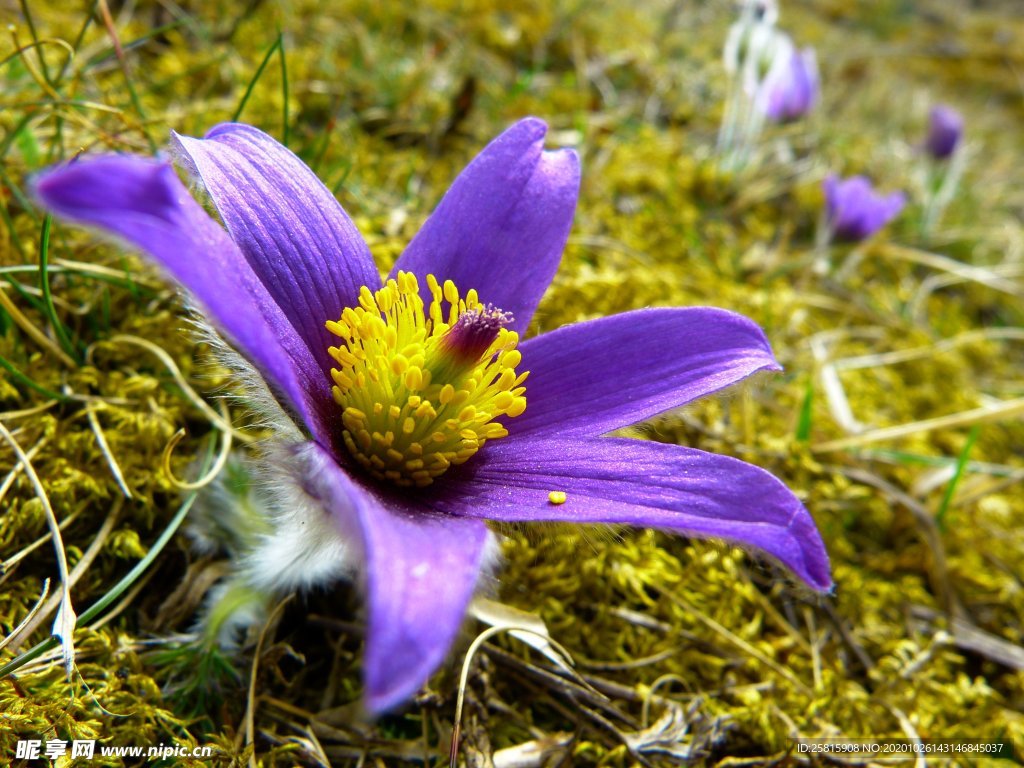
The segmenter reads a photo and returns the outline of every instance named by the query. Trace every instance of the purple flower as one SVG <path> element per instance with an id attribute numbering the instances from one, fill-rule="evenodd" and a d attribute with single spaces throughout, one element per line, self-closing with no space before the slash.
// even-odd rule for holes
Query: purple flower
<path id="1" fill-rule="evenodd" d="M 828 225 L 833 236 L 839 240 L 854 241 L 864 240 L 878 231 L 900 213 L 906 203 L 906 197 L 901 191 L 885 196 L 876 193 L 868 179 L 858 175 L 842 181 L 836 174 L 831 174 L 823 181 Z"/>
<path id="2" fill-rule="evenodd" d="M 962 115 L 954 109 L 946 105 L 936 105 L 930 112 L 929 130 L 924 145 L 925 150 L 933 157 L 938 160 L 948 159 L 955 151 L 963 135 L 964 123 Z"/>
<path id="3" fill-rule="evenodd" d="M 760 370 L 779 370 L 761 329 L 741 316 L 714 308 L 645 309 L 568 326 L 519 342 L 560 260 L 574 214 L 579 184 L 578 157 L 570 150 L 543 152 L 544 122 L 526 118 L 499 136 L 460 175 L 382 284 L 368 248 L 338 202 L 297 157 L 255 127 L 221 124 L 201 139 L 173 136 L 181 162 L 204 184 L 226 226 L 226 232 L 192 199 L 168 163 L 120 155 L 83 159 L 39 177 L 35 193 L 47 208 L 68 219 L 104 229 L 146 251 L 195 296 L 213 322 L 254 364 L 305 429 L 309 439 L 293 448 L 302 461 L 301 489 L 359 550 L 368 604 L 368 629 L 364 665 L 366 707 L 377 713 L 410 698 L 446 656 L 472 595 L 491 535 L 485 520 L 632 524 L 750 545 L 781 561 L 815 590 L 831 587 L 828 558 L 811 516 L 776 477 L 743 461 L 676 445 L 602 436 L 728 386 Z"/>
<path id="4" fill-rule="evenodd" d="M 787 122 L 799 119 L 808 113 L 817 101 L 820 89 L 817 64 L 814 50 L 810 47 L 799 50 L 789 45 L 776 56 L 771 67 L 762 84 L 758 98 L 762 110 L 769 119 L 776 122 Z"/>

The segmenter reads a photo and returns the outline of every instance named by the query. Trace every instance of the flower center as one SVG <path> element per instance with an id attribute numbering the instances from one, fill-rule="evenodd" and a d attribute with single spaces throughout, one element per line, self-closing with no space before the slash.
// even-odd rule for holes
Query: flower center
<path id="1" fill-rule="evenodd" d="M 332 370 L 334 400 L 342 407 L 343 439 L 352 456 L 374 477 L 403 486 L 427 486 L 452 465 L 464 463 L 489 440 L 503 437 L 509 433 L 495 418 L 519 416 L 526 408 L 523 383 L 529 373 L 516 374 L 515 367 L 521 362 L 517 333 L 504 327 L 512 318 L 506 313 L 480 303 L 475 289 L 462 298 L 452 280 L 440 285 L 433 275 L 426 276 L 432 300 L 426 313 L 415 275 L 401 272 L 376 293 L 364 286 L 359 294 L 359 306 L 344 309 L 339 322 L 327 321 L 326 328 L 343 342 L 328 351 L 340 367 Z"/>

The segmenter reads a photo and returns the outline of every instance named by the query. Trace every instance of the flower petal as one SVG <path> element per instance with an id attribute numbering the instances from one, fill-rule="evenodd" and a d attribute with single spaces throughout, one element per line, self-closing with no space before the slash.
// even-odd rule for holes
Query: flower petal
<path id="1" fill-rule="evenodd" d="M 46 208 L 59 216 L 96 227 L 126 240 L 150 255 L 204 305 L 218 325 L 284 394 L 317 438 L 326 438 L 330 431 L 331 400 L 329 382 L 277 305 L 224 230 L 193 200 L 169 164 L 151 159 L 120 156 L 105 156 L 83 159 L 42 174 L 34 182 L 35 194 Z"/>
<path id="2" fill-rule="evenodd" d="M 326 321 L 339 319 L 343 308 L 356 305 L 362 285 L 377 291 L 381 279 L 362 237 L 336 199 L 300 159 L 268 135 L 251 126 L 229 123 L 216 126 L 202 140 L 173 134 L 183 164 L 202 180 L 229 232 L 251 266 L 323 368 L 325 376 L 332 366 L 327 349 L 338 342 L 325 328 Z"/>
<path id="3" fill-rule="evenodd" d="M 618 438 L 493 441 L 470 462 L 449 472 L 455 474 L 425 503 L 448 514 L 505 521 L 566 521 L 576 523 L 627 524 L 675 531 L 693 536 L 722 538 L 737 544 L 753 546 L 778 559 L 811 587 L 825 591 L 831 586 L 828 556 L 811 515 L 785 485 L 768 472 L 739 460 L 680 446 Z M 561 505 L 550 502 L 550 491 L 563 491 L 567 498 Z"/>
<path id="4" fill-rule="evenodd" d="M 571 227 L 579 190 L 579 160 L 572 150 L 542 152 L 546 126 L 540 119 L 522 119 L 491 142 L 459 176 L 397 262 L 391 276 L 402 270 L 416 274 L 422 281 L 425 302 L 430 298 L 423 278 L 430 272 L 441 281 L 452 279 L 461 292 L 475 288 L 482 300 L 514 315 L 510 328 L 523 333 L 556 271 Z"/>
<path id="5" fill-rule="evenodd" d="M 364 666 L 366 688 L 365 705 L 373 713 L 383 712 L 410 698 L 422 686 L 446 656 L 460 626 L 475 587 L 490 534 L 482 521 L 441 515 L 400 500 L 385 500 L 352 481 L 323 448 L 315 446 L 309 482 L 311 492 L 325 502 L 344 533 L 363 544 L 369 617 Z"/>
<path id="6" fill-rule="evenodd" d="M 546 434 L 595 436 L 634 423 L 731 385 L 759 370 L 780 370 L 762 330 L 747 318 L 724 310 L 698 307 L 644 309 L 562 327 L 520 343 L 523 369 L 531 371 L 526 382 L 527 411 L 507 423 L 511 438 Z"/>

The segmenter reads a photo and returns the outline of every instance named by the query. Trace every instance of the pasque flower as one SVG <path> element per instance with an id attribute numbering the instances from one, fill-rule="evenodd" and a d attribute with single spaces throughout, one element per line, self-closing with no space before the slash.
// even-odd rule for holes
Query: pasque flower
<path id="1" fill-rule="evenodd" d="M 772 65 L 760 87 L 758 103 L 767 118 L 776 122 L 787 122 L 799 119 L 808 113 L 817 102 L 820 88 L 817 64 L 814 50 L 810 47 L 800 50 L 789 44 L 774 60 Z"/>
<path id="2" fill-rule="evenodd" d="M 359 559 L 369 609 L 364 674 L 368 710 L 379 712 L 408 699 L 443 660 L 457 633 L 492 536 L 484 520 L 631 524 L 723 539 L 761 549 L 818 591 L 831 587 L 827 556 L 811 516 L 776 477 L 743 461 L 686 447 L 604 435 L 730 385 L 758 371 L 779 369 L 762 331 L 746 318 L 713 307 L 645 309 L 563 327 L 525 340 L 521 338 L 560 261 L 578 199 L 579 165 L 574 151 L 543 151 L 544 122 L 526 118 L 499 136 L 464 170 L 382 283 L 368 248 L 336 199 L 294 154 L 254 127 L 224 123 L 200 139 L 174 135 L 174 152 L 211 196 L 227 231 L 207 215 L 164 161 L 122 156 L 84 158 L 44 174 L 35 184 L 37 198 L 56 215 L 113 233 L 151 256 L 191 293 L 208 318 L 255 366 L 303 431 L 292 447 L 296 492 L 321 521 L 305 527 L 322 532 L 324 519 L 347 539 Z"/>
<path id="3" fill-rule="evenodd" d="M 937 105 L 930 111 L 928 132 L 924 145 L 925 150 L 934 158 L 938 160 L 945 160 L 952 156 L 959 144 L 963 135 L 964 123 L 962 115 L 956 110 L 946 105 Z"/>
<path id="4" fill-rule="evenodd" d="M 906 196 L 901 192 L 895 192 L 884 196 L 876 192 L 867 178 L 860 175 L 841 180 L 836 174 L 830 174 L 823 182 L 825 197 L 827 222 L 832 236 L 840 240 L 855 241 L 864 240 L 878 231 L 899 214 L 906 204 Z"/>

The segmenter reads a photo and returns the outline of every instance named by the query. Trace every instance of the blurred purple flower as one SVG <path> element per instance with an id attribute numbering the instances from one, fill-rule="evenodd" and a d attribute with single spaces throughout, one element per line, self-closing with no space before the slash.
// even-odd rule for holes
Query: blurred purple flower
<path id="1" fill-rule="evenodd" d="M 817 102 L 820 88 L 815 52 L 810 47 L 799 50 L 792 46 L 777 55 L 761 87 L 759 98 L 762 111 L 771 120 L 777 122 L 787 122 L 796 120 L 807 114 Z"/>
<path id="2" fill-rule="evenodd" d="M 901 191 L 885 196 L 876 193 L 867 177 L 857 176 L 842 180 L 835 174 L 831 174 L 823 181 L 828 225 L 834 238 L 849 241 L 861 241 L 873 235 L 899 214 L 906 204 L 906 197 Z"/>
<path id="3" fill-rule="evenodd" d="M 962 115 L 956 110 L 946 105 L 937 105 L 930 111 L 929 130 L 924 146 L 927 152 L 937 160 L 944 160 L 949 158 L 955 151 L 963 135 L 964 123 Z"/>
<path id="4" fill-rule="evenodd" d="M 557 268 L 574 216 L 579 184 L 578 156 L 570 150 L 543 152 L 544 122 L 525 118 L 500 135 L 465 169 L 399 259 L 384 287 L 364 240 L 330 192 L 294 154 L 254 127 L 237 124 L 218 125 L 202 139 L 173 136 L 179 159 L 204 184 L 227 228 L 227 233 L 192 199 L 168 163 L 121 155 L 84 159 L 43 174 L 34 189 L 45 207 L 64 218 L 104 229 L 147 252 L 196 297 L 211 319 L 251 360 L 308 431 L 308 441 L 293 448 L 304 468 L 298 485 L 359 549 L 369 605 L 364 666 L 367 708 L 378 713 L 409 699 L 445 657 L 472 596 L 491 535 L 484 520 L 628 524 L 724 539 L 768 552 L 817 591 L 831 587 L 828 557 L 812 518 L 795 496 L 772 474 L 742 461 L 677 445 L 601 436 L 731 385 L 757 371 L 780 369 L 760 328 L 742 316 L 714 308 L 645 309 L 563 327 L 517 343 Z M 521 361 L 529 364 L 529 408 L 515 366 Z"/>

